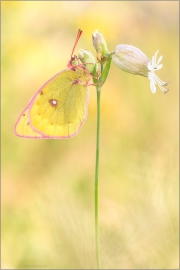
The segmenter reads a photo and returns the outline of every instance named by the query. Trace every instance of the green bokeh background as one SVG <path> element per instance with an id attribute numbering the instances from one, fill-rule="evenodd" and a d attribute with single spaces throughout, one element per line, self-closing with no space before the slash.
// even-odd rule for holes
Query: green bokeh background
<path id="1" fill-rule="evenodd" d="M 94 218 L 94 176 L 96 133 L 96 92 L 94 87 L 90 87 L 91 94 L 88 119 L 76 137 L 68 140 L 36 140 L 17 138 L 13 131 L 16 120 L 30 99 L 41 86 L 56 73 L 66 68 L 78 29 L 83 29 L 83 34 L 76 48 L 76 54 L 80 48 L 88 49 L 95 54 L 91 39 L 92 34 L 97 28 L 103 34 L 107 42 L 109 50 L 113 51 L 118 44 L 130 44 L 140 48 L 150 59 L 158 48 L 163 56 L 163 69 L 158 72 L 158 76 L 165 81 L 170 81 L 170 90 L 165 96 L 158 88 L 156 95 L 150 92 L 149 79 L 125 73 L 112 64 L 109 75 L 102 91 L 101 121 L 101 142 L 99 184 L 99 210 L 100 248 L 102 269 L 179 269 L 178 248 L 178 161 L 179 75 L 179 37 L 178 33 L 179 17 L 179 1 L 173 1 L 80 1 L 1 1 L 2 43 L 2 193 L 2 269 L 35 269 L 39 268 L 62 269 L 95 269 Z"/>

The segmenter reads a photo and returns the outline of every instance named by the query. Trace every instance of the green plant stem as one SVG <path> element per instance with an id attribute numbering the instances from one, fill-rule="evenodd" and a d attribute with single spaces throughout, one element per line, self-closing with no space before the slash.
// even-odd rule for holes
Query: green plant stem
<path id="1" fill-rule="evenodd" d="M 97 91 L 97 133 L 96 150 L 96 158 L 95 175 L 95 235 L 96 251 L 96 255 L 97 269 L 100 269 L 100 265 L 99 250 L 99 236 L 98 219 L 98 181 L 99 163 L 99 158 L 100 140 L 100 100 L 101 90 L 101 86 L 98 86 L 96 87 Z"/>

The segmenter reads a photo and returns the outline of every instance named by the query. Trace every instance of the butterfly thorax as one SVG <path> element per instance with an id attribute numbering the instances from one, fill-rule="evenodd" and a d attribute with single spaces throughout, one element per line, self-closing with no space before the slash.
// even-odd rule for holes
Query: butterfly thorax
<path id="1" fill-rule="evenodd" d="M 79 65 L 79 62 L 77 56 L 73 56 L 75 57 L 72 57 L 70 61 L 68 62 L 67 67 L 70 69 L 74 70 L 77 68 L 75 67 Z"/>

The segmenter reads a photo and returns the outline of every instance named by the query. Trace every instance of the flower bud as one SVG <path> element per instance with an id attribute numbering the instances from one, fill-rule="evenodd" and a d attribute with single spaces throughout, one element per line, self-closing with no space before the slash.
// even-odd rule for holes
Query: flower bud
<path id="1" fill-rule="evenodd" d="M 108 56 L 109 54 L 109 50 L 108 50 L 106 42 L 102 34 L 96 30 L 92 35 L 93 45 L 98 53 L 100 52 L 102 56 Z"/>
<path id="2" fill-rule="evenodd" d="M 92 73 L 96 64 L 96 60 L 92 53 L 84 49 L 80 49 L 78 53 L 78 57 L 79 57 L 83 64 L 86 64 L 86 70 L 90 72 L 88 73 Z"/>
<path id="3" fill-rule="evenodd" d="M 124 71 L 133 74 L 137 75 L 148 76 L 148 72 L 149 72 L 148 68 L 148 64 L 150 61 L 147 57 L 142 51 L 135 47 L 130 45 L 121 44 L 116 46 L 115 53 L 112 57 L 112 60 L 114 63 L 116 65 Z"/>

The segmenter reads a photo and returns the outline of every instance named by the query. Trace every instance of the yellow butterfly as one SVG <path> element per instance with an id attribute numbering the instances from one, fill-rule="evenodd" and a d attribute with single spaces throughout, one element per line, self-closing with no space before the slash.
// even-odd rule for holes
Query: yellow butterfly
<path id="1" fill-rule="evenodd" d="M 87 119 L 89 96 L 88 83 L 90 79 L 90 75 L 82 64 L 73 65 L 73 62 L 76 62 L 76 57 L 72 57 L 76 45 L 83 31 L 79 30 L 73 49 L 70 60 L 66 69 L 60 72 L 47 81 L 36 93 L 18 119 L 15 128 L 15 134 L 20 137 L 26 138 L 43 139 L 59 139 L 70 138 L 78 134 L 79 130 Z"/>

